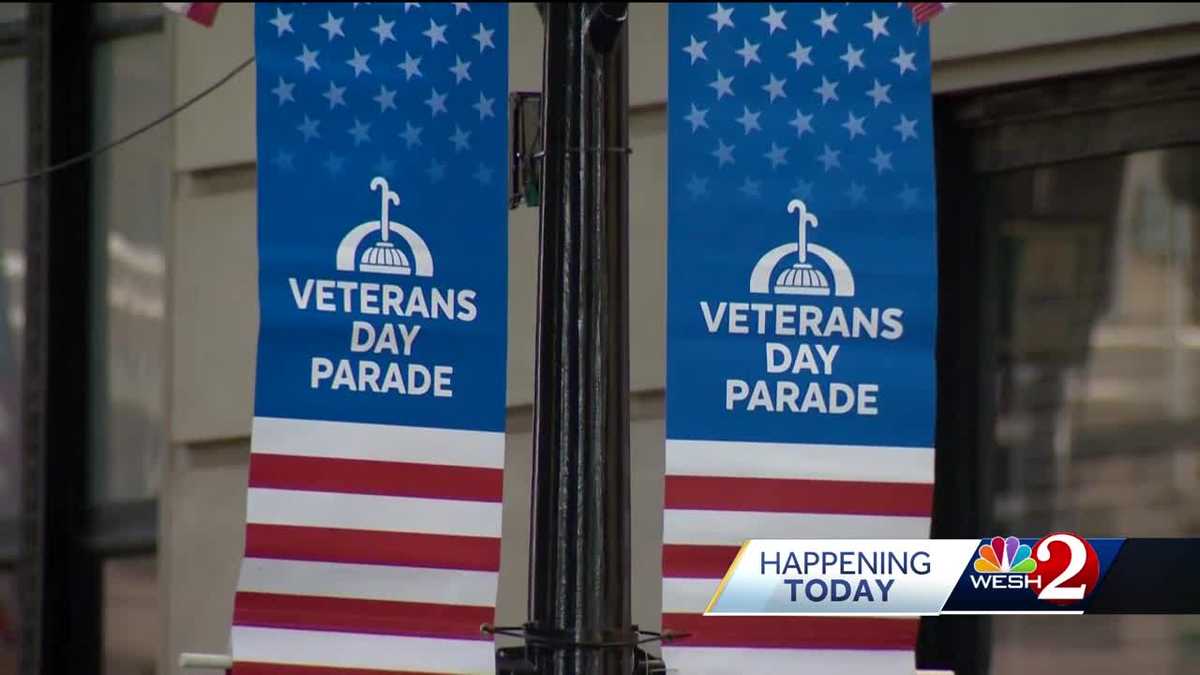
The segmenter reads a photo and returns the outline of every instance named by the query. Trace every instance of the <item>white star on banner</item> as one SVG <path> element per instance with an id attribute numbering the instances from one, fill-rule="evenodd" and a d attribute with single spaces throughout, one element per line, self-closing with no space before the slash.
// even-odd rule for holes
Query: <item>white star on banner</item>
<path id="1" fill-rule="evenodd" d="M 872 20 L 863 25 L 872 32 L 872 42 L 876 41 L 881 36 L 890 36 L 886 26 L 888 18 L 879 16 L 872 10 Z"/>
<path id="2" fill-rule="evenodd" d="M 741 117 L 735 120 L 743 126 L 745 135 L 749 135 L 751 131 L 757 130 L 761 130 L 758 120 L 762 112 L 752 113 L 749 108 L 744 106 L 744 111 Z"/>
<path id="3" fill-rule="evenodd" d="M 707 16 L 716 23 L 716 31 L 719 33 L 725 27 L 735 28 L 732 18 L 731 19 L 734 8 L 725 8 L 718 2 L 716 12 Z"/>
<path id="4" fill-rule="evenodd" d="M 470 149 L 469 140 L 471 132 L 463 130 L 456 125 L 455 128 L 455 133 L 448 138 L 454 144 L 456 153 L 461 151 Z"/>
<path id="5" fill-rule="evenodd" d="M 716 74 L 717 79 L 708 85 L 716 91 L 718 100 L 720 100 L 726 95 L 734 95 L 731 85 L 735 76 L 724 77 L 719 69 Z"/>
<path id="6" fill-rule="evenodd" d="M 472 104 L 473 108 L 477 110 L 481 121 L 487 117 L 494 117 L 493 107 L 495 99 L 485 97 L 483 93 L 480 91 L 478 103 Z"/>
<path id="7" fill-rule="evenodd" d="M 849 113 L 847 121 L 840 126 L 848 130 L 851 141 L 858 135 L 865 135 L 864 122 L 866 117 L 856 117 L 851 110 Z"/>
<path id="8" fill-rule="evenodd" d="M 681 48 L 691 57 L 691 64 L 694 65 L 697 60 L 708 60 L 704 50 L 708 43 L 707 41 L 697 41 L 694 35 L 690 35 L 690 44 L 686 47 Z"/>
<path id="9" fill-rule="evenodd" d="M 821 96 L 822 102 L 822 106 L 826 105 L 829 101 L 839 101 L 836 90 L 839 82 L 830 82 L 822 75 L 822 82 L 821 86 L 814 89 L 813 91 Z"/>
<path id="10" fill-rule="evenodd" d="M 393 33 L 393 28 L 396 22 L 394 21 L 388 22 L 384 21 L 383 17 L 380 15 L 376 26 L 369 29 L 378 35 L 380 46 L 387 40 L 397 41 Z"/>
<path id="11" fill-rule="evenodd" d="M 479 31 L 471 37 L 479 43 L 479 50 L 481 54 L 488 47 L 495 49 L 492 37 L 495 31 L 494 29 L 490 30 L 485 27 L 483 23 L 479 23 Z"/>
<path id="12" fill-rule="evenodd" d="M 769 28 L 769 35 L 773 35 L 776 30 L 788 30 L 783 20 L 788 10 L 780 11 L 776 11 L 773 5 L 769 5 L 768 14 L 760 19 L 761 21 L 768 24 Z"/>
<path id="13" fill-rule="evenodd" d="M 798 178 L 796 184 L 792 189 L 792 195 L 808 201 L 812 198 L 813 184 Z"/>
<path id="14" fill-rule="evenodd" d="M 456 54 L 455 59 L 456 62 L 454 66 L 449 68 L 450 72 L 454 73 L 455 77 L 455 83 L 457 84 L 461 83 L 463 79 L 470 81 L 471 77 L 469 71 L 471 65 L 470 61 L 463 62 L 460 57 Z"/>
<path id="15" fill-rule="evenodd" d="M 407 15 L 410 9 L 419 8 L 421 7 L 421 3 L 404 3 L 404 11 Z"/>
<path id="16" fill-rule="evenodd" d="M 448 44 L 445 34 L 447 26 L 438 24 L 432 19 L 430 19 L 430 28 L 421 33 L 430 39 L 430 48 L 435 48 L 437 44 Z"/>
<path id="17" fill-rule="evenodd" d="M 285 33 L 294 33 L 291 23 L 294 14 L 284 14 L 281 9 L 277 8 L 275 17 L 268 22 L 276 27 L 277 31 L 277 37 L 281 37 Z"/>
<path id="18" fill-rule="evenodd" d="M 824 146 L 824 152 L 816 158 L 824 165 L 824 169 L 827 173 L 832 168 L 840 168 L 840 151 L 831 149 L 826 143 Z"/>
<path id="19" fill-rule="evenodd" d="M 474 175 L 475 179 L 482 184 L 487 185 L 491 183 L 493 172 L 492 170 L 482 163 L 478 163 L 478 168 Z"/>
<path id="20" fill-rule="evenodd" d="M 886 170 L 890 170 L 893 168 L 891 162 L 892 153 L 884 153 L 881 148 L 877 145 L 874 157 L 869 160 L 868 161 L 876 167 L 878 174 L 882 174 Z"/>
<path id="21" fill-rule="evenodd" d="M 902 46 L 898 46 L 898 55 L 890 61 L 898 65 L 900 72 L 900 76 L 909 70 L 915 71 L 916 67 L 914 64 L 915 52 L 906 52 Z"/>
<path id="22" fill-rule="evenodd" d="M 706 194 L 707 190 L 708 179 L 702 179 L 695 174 L 693 174 L 686 187 L 694 200 Z"/>
<path id="23" fill-rule="evenodd" d="M 811 124 L 814 115 L 804 115 L 798 108 L 793 119 L 787 123 L 796 128 L 798 138 L 802 137 L 803 133 L 808 132 L 812 133 L 814 130 Z"/>
<path id="24" fill-rule="evenodd" d="M 446 166 L 435 158 L 432 158 L 430 166 L 426 170 L 426 174 L 428 175 L 432 183 L 437 183 L 444 179 Z"/>
<path id="25" fill-rule="evenodd" d="M 690 113 L 683 118 L 692 125 L 692 131 L 695 132 L 698 128 L 703 127 L 708 128 L 706 117 L 709 109 L 700 109 L 692 102 Z"/>
<path id="26" fill-rule="evenodd" d="M 838 33 L 835 22 L 838 15 L 836 13 L 832 14 L 827 14 L 823 6 L 820 10 L 820 17 L 812 22 L 821 28 L 821 37 L 824 38 L 828 32 Z"/>
<path id="27" fill-rule="evenodd" d="M 852 181 L 845 194 L 850 200 L 852 204 L 856 205 L 865 200 L 865 187 L 859 184 L 855 181 Z"/>
<path id="28" fill-rule="evenodd" d="M 781 80 L 776 78 L 772 72 L 769 76 L 769 82 L 761 87 L 763 90 L 768 92 L 770 97 L 769 100 L 773 103 L 778 98 L 786 98 L 786 94 L 784 91 L 784 86 L 786 83 L 786 78 Z"/>
<path id="29" fill-rule="evenodd" d="M 295 58 L 303 65 L 305 75 L 312 69 L 320 70 L 320 66 L 317 60 L 319 54 L 319 50 L 315 51 L 309 50 L 306 44 L 302 46 L 302 53 Z"/>
<path id="30" fill-rule="evenodd" d="M 757 181 L 753 180 L 747 176 L 744 180 L 742 186 L 737 189 L 748 198 L 757 198 L 761 197 L 761 181 Z"/>
<path id="31" fill-rule="evenodd" d="M 297 126 L 297 129 L 302 133 L 305 144 L 312 139 L 321 138 L 317 128 L 319 124 L 319 120 L 310 119 L 308 115 L 305 115 L 303 123 Z"/>
<path id="32" fill-rule="evenodd" d="M 420 138 L 420 135 L 423 129 L 422 127 L 415 127 L 406 121 L 405 124 L 405 131 L 398 135 L 405 140 L 407 148 L 422 145 Z"/>
<path id="33" fill-rule="evenodd" d="M 918 190 L 905 183 L 903 188 L 898 196 L 904 209 L 908 210 L 916 206 L 918 195 Z"/>
<path id="34" fill-rule="evenodd" d="M 397 67 L 404 71 L 406 76 L 406 81 L 411 80 L 413 76 L 422 77 L 422 73 L 419 67 L 422 57 L 413 58 L 406 50 L 405 55 L 405 60 L 400 64 Z"/>
<path id="35" fill-rule="evenodd" d="M 385 155 L 381 155 L 377 163 L 372 167 L 376 174 L 390 177 L 394 172 L 396 162 Z"/>
<path id="36" fill-rule="evenodd" d="M 287 83 L 282 77 L 278 77 L 278 86 L 271 90 L 271 93 L 277 96 L 279 100 L 277 104 L 282 105 L 286 102 L 294 102 L 293 92 L 295 85 L 294 83 Z"/>
<path id="37" fill-rule="evenodd" d="M 372 99 L 380 105 L 380 113 L 390 109 L 397 109 L 394 100 L 397 93 L 395 90 L 388 90 L 385 85 L 381 84 L 379 94 Z"/>
<path id="38" fill-rule="evenodd" d="M 872 99 L 875 107 L 877 107 L 882 103 L 891 103 L 889 92 L 891 85 L 883 85 L 875 78 L 873 88 L 867 91 L 866 95 Z"/>
<path id="39" fill-rule="evenodd" d="M 470 12 L 469 3 L 452 3 L 455 9 L 455 15 L 457 16 L 463 12 Z"/>
<path id="40" fill-rule="evenodd" d="M 344 21 L 344 17 L 340 18 L 335 18 L 331 12 L 327 12 L 327 19 L 324 23 L 320 24 L 321 28 L 327 31 L 329 41 L 331 41 L 336 37 L 345 37 L 342 27 Z"/>
<path id="41" fill-rule="evenodd" d="M 719 167 L 723 166 L 727 163 L 732 164 L 736 164 L 732 153 L 736 146 L 724 144 L 723 139 L 719 139 L 717 149 L 712 152 L 712 156 L 716 157 L 719 163 Z"/>
<path id="42" fill-rule="evenodd" d="M 745 37 L 743 40 L 743 47 L 735 52 L 744 58 L 744 67 L 748 66 L 751 62 L 761 62 L 757 52 L 761 44 L 750 43 Z"/>
<path id="43" fill-rule="evenodd" d="M 445 103 L 448 94 L 439 94 L 434 87 L 431 91 L 430 98 L 425 100 L 425 104 L 429 106 L 431 110 L 431 116 L 436 117 L 439 112 L 448 112 Z"/>
<path id="44" fill-rule="evenodd" d="M 339 175 L 343 170 L 345 159 L 335 154 L 331 153 L 323 165 L 331 175 Z"/>
<path id="45" fill-rule="evenodd" d="M 346 90 L 346 87 L 337 87 L 335 83 L 332 80 L 329 84 L 329 89 L 321 95 L 329 101 L 331 110 L 340 105 L 345 106 L 344 94 Z"/>
<path id="46" fill-rule="evenodd" d="M 294 161 L 294 154 L 280 149 L 272 160 L 272 163 L 282 170 L 294 170 L 293 159 Z"/>
<path id="47" fill-rule="evenodd" d="M 847 63 L 847 72 L 851 72 L 856 68 L 865 68 L 862 58 L 864 50 L 862 49 L 855 50 L 852 44 L 848 44 L 846 53 L 839 58 Z"/>
<path id="48" fill-rule="evenodd" d="M 892 128 L 900 133 L 902 142 L 905 142 L 911 138 L 915 140 L 918 136 L 915 129 L 918 120 L 911 120 L 902 114 L 899 123 Z"/>
<path id="49" fill-rule="evenodd" d="M 362 54 L 355 48 L 353 57 L 345 62 L 354 69 L 356 79 L 363 73 L 371 74 L 372 72 L 367 63 L 370 57 L 370 53 Z"/>
<path id="50" fill-rule="evenodd" d="M 361 143 L 370 141 L 369 133 L 370 123 L 362 123 L 356 118 L 354 121 L 354 126 L 347 131 L 354 138 L 354 144 L 357 148 Z"/>
<path id="51" fill-rule="evenodd" d="M 776 169 L 779 165 L 787 165 L 786 154 L 789 148 L 779 146 L 772 141 L 770 151 L 764 154 L 764 157 L 770 161 L 772 169 Z"/>
<path id="52" fill-rule="evenodd" d="M 796 65 L 796 70 L 800 69 L 802 65 L 814 65 L 810 57 L 811 47 L 804 47 L 799 40 L 796 40 L 794 50 L 787 55 L 794 60 Z"/>

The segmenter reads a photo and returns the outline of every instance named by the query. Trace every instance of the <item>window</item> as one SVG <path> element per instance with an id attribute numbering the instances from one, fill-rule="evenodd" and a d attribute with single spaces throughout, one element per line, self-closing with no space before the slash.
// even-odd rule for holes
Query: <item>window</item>
<path id="1" fill-rule="evenodd" d="M 1200 532 L 1200 121 L 1200 99 L 1187 76 L 1200 64 L 1187 62 L 1103 75 L 1061 79 L 1015 89 L 973 95 L 947 103 L 947 116 L 963 140 L 971 173 L 943 199 L 972 202 L 950 211 L 955 245 L 972 236 L 979 241 L 973 300 L 983 314 L 973 336 L 978 343 L 978 380 L 989 394 L 978 407 L 982 438 L 973 477 L 984 490 L 985 534 L 1034 536 L 1057 529 L 1072 529 L 1089 536 L 1197 536 Z M 1191 673 L 1200 654 L 1200 623 L 1192 617 L 1092 616 L 1069 622 L 1043 617 L 991 618 L 991 668 L 992 675 L 1139 670 L 1158 673 Z M 945 249 L 942 256 L 959 256 L 963 250 Z"/>
<path id="2" fill-rule="evenodd" d="M 163 124 L 93 161 L 94 290 L 93 319 L 97 345 L 92 398 L 94 406 L 92 497 L 95 502 L 129 501 L 150 498 L 157 494 L 159 469 L 166 448 L 164 371 L 166 354 L 165 277 L 165 235 L 168 219 L 167 196 L 169 128 Z M 98 145 L 145 123 L 149 118 L 171 107 L 165 36 L 159 31 L 115 38 L 96 44 L 93 75 L 95 88 L 93 140 Z"/>

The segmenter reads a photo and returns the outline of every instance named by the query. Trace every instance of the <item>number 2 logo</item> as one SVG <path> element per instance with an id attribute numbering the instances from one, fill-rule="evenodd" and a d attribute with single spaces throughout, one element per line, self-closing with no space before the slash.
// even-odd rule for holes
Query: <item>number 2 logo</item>
<path id="1" fill-rule="evenodd" d="M 1084 539 L 1071 532 L 1058 532 L 1045 536 L 1034 545 L 1033 552 L 1039 562 L 1036 571 L 1030 574 L 1030 587 L 1038 590 L 1038 599 L 1059 605 L 1073 604 L 1092 594 L 1099 579 L 1099 558 L 1092 546 Z"/>

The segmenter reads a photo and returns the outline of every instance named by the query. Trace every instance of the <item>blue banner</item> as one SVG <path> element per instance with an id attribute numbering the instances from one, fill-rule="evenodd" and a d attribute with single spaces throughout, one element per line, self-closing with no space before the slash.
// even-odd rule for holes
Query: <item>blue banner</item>
<path id="1" fill-rule="evenodd" d="M 665 649 L 668 664 L 682 669 L 702 663 L 711 672 L 777 671 L 785 661 L 831 670 L 812 649 L 840 649 L 836 670 L 911 673 L 916 623 L 900 621 L 874 633 L 823 618 L 780 624 L 768 640 L 732 617 L 703 617 L 694 599 L 702 591 L 713 592 L 744 539 L 927 538 L 932 495 L 935 400 L 936 236 L 928 30 L 899 4 L 673 3 L 669 11 L 667 388 L 667 443 L 664 536 L 664 627 L 688 630 L 693 637 Z M 881 649 L 892 655 L 886 666 L 877 659 Z"/>
<path id="2" fill-rule="evenodd" d="M 504 450 L 507 270 L 507 5 L 462 3 L 258 4 L 256 8 L 260 329 L 247 507 L 246 547 L 235 602 L 231 640 L 235 674 L 294 667 L 317 673 L 372 672 L 494 673 L 495 646 L 479 625 L 493 622 L 499 566 Z"/>
<path id="3" fill-rule="evenodd" d="M 715 11 L 708 4 L 671 6 L 669 169 L 668 430 L 671 438 L 930 446 L 933 439 L 934 391 L 933 355 L 937 293 L 931 112 L 928 41 L 907 10 L 888 4 L 819 7 L 789 4 L 788 30 L 775 30 L 759 16 L 768 16 L 768 5 L 739 5 Z M 869 29 L 873 18 L 887 20 L 875 34 Z"/>
<path id="4" fill-rule="evenodd" d="M 507 6 L 473 5 L 466 11 L 442 3 L 406 9 L 404 5 L 283 7 L 259 3 L 258 41 L 258 182 L 261 318 L 255 415 L 503 431 L 504 416 L 506 312 Z"/>

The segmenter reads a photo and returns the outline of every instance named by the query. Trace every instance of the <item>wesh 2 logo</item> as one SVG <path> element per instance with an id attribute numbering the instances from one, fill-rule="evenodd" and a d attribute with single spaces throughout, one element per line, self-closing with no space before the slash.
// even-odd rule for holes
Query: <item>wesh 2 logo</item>
<path id="1" fill-rule="evenodd" d="M 969 576 L 974 589 L 985 590 L 1027 589 L 1035 592 L 1039 600 L 1062 605 L 1078 602 L 1092 593 L 1099 579 L 1099 559 L 1097 553 L 1086 540 L 1072 533 L 1062 532 L 1047 535 L 1031 546 L 1021 543 L 1017 537 L 994 537 L 989 544 L 982 545 L 973 563 L 974 573 Z"/>

